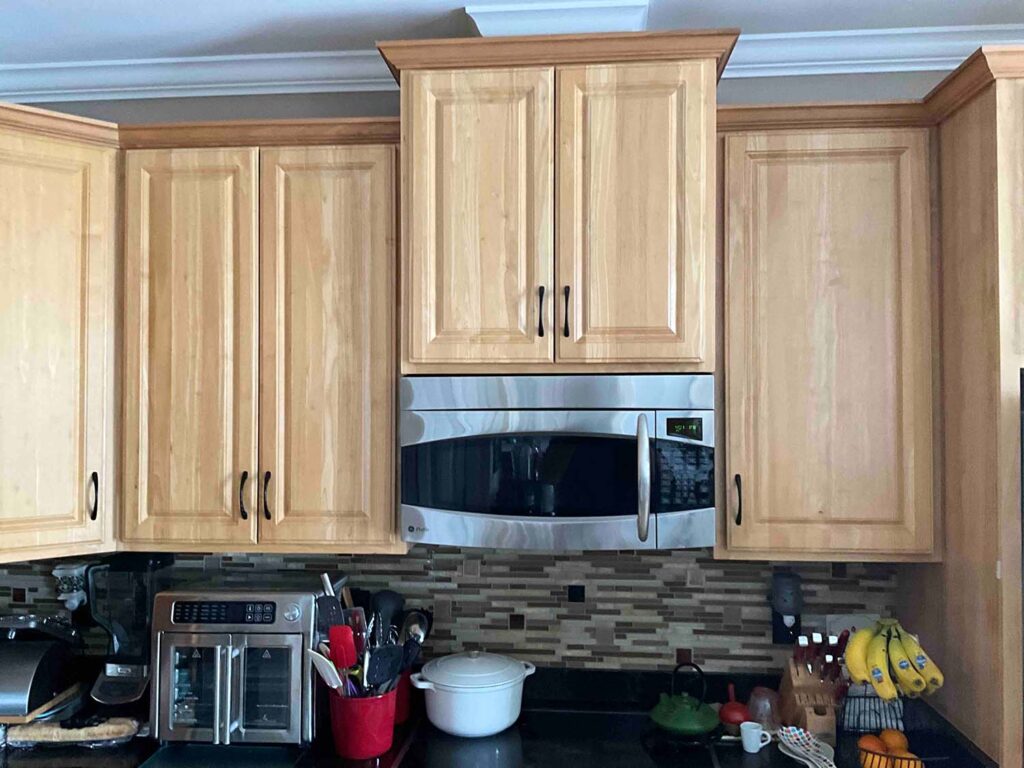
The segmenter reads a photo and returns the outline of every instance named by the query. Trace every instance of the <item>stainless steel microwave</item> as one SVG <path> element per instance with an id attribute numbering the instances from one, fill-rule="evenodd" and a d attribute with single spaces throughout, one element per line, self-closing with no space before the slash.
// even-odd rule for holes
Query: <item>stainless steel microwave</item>
<path id="1" fill-rule="evenodd" d="M 715 540 L 713 375 L 626 375 L 405 377 L 400 384 L 401 499 L 399 524 L 407 542 L 520 550 L 556 551 L 711 547 Z"/>

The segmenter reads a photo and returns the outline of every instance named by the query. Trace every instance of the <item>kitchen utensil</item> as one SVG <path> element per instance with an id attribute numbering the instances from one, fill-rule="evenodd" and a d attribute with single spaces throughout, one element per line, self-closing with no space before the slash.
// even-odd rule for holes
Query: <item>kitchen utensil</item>
<path id="1" fill-rule="evenodd" d="M 321 677 L 328 686 L 335 690 L 344 691 L 343 683 L 337 669 L 330 660 L 316 651 L 309 649 L 305 649 L 305 655 L 312 663 Z"/>
<path id="2" fill-rule="evenodd" d="M 673 671 L 671 679 L 671 694 L 660 693 L 659 702 L 650 713 L 651 719 L 660 727 L 674 734 L 686 736 L 695 736 L 707 734 L 715 730 L 719 724 L 718 713 L 704 701 L 706 694 L 706 682 L 703 671 L 695 663 L 677 665 Z M 687 693 L 675 694 L 676 680 L 679 671 L 688 667 L 696 671 L 700 687 L 700 697 L 696 698 Z"/>
<path id="3" fill-rule="evenodd" d="M 326 641 L 320 641 L 317 646 L 317 651 L 322 655 L 328 658 L 331 658 L 330 644 Z"/>
<path id="4" fill-rule="evenodd" d="M 390 689 L 397 680 L 401 672 L 401 667 L 403 659 L 403 647 L 395 645 L 384 645 L 376 650 L 371 656 L 367 670 L 366 679 L 368 686 L 382 692 Z"/>
<path id="5" fill-rule="evenodd" d="M 416 663 L 421 651 L 421 644 L 414 638 L 408 638 L 402 646 L 403 650 L 402 670 L 405 671 L 410 669 Z"/>
<path id="6" fill-rule="evenodd" d="M 834 757 L 834 751 L 807 731 L 803 729 L 791 726 L 787 726 L 779 730 L 780 740 L 793 752 L 802 758 L 809 758 L 817 768 L 835 768 Z"/>
<path id="7" fill-rule="evenodd" d="M 779 728 L 780 722 L 779 714 L 780 708 L 779 694 L 775 691 L 764 687 L 758 686 L 753 689 L 747 703 L 747 707 L 750 715 L 750 720 L 759 723 L 769 732 L 774 732 Z"/>
<path id="8" fill-rule="evenodd" d="M 429 620 L 425 614 L 418 610 L 411 610 L 406 613 L 399 634 L 399 642 L 403 644 L 410 639 L 414 639 L 421 645 L 425 642 L 428 632 Z"/>
<path id="9" fill-rule="evenodd" d="M 321 573 L 321 580 L 323 587 L 325 595 L 331 597 L 336 597 L 333 587 L 332 583 L 327 573 Z"/>
<path id="10" fill-rule="evenodd" d="M 353 599 L 352 592 L 349 587 L 346 586 L 342 588 L 341 593 L 342 602 L 344 609 L 349 610 L 353 609 L 355 606 Z"/>
<path id="11" fill-rule="evenodd" d="M 339 670 L 345 670 L 355 665 L 357 661 L 353 629 L 347 625 L 336 625 L 331 627 L 329 631 L 330 645 L 330 658 Z"/>
<path id="12" fill-rule="evenodd" d="M 338 600 L 335 596 L 323 595 L 316 598 L 317 618 L 317 628 L 321 635 L 327 635 L 331 626 L 338 625 L 343 623 L 343 615 Z"/>
<path id="13" fill-rule="evenodd" d="M 431 723 L 440 730 L 458 736 L 476 737 L 489 736 L 504 730 L 517 720 L 520 714 L 524 679 L 536 671 L 534 665 L 505 656 L 478 651 L 472 651 L 434 659 L 428 662 L 421 671 L 411 676 L 411 685 L 425 691 L 427 716 Z"/>
<path id="14" fill-rule="evenodd" d="M 343 619 L 342 623 L 351 627 L 353 631 L 353 640 L 358 660 L 366 646 L 368 638 L 368 630 L 364 608 L 359 607 L 343 610 Z"/>
<path id="15" fill-rule="evenodd" d="M 372 656 L 368 645 L 364 650 L 361 669 L 361 686 L 364 692 L 369 690 L 368 674 L 371 657 Z"/>
<path id="16" fill-rule="evenodd" d="M 388 642 L 391 627 L 394 623 L 396 618 L 404 609 L 404 597 L 398 593 L 390 590 L 383 590 L 374 594 L 371 600 L 371 609 L 374 614 L 380 616 L 380 635 L 383 639 L 380 644 Z"/>
<path id="17" fill-rule="evenodd" d="M 752 719 L 747 706 L 735 700 L 735 688 L 733 683 L 728 683 L 728 701 L 723 705 L 719 711 L 719 719 L 729 732 L 735 734 L 739 733 L 739 726 L 743 723 Z"/>
<path id="18" fill-rule="evenodd" d="M 786 744 L 780 741 L 778 744 L 779 751 L 783 754 L 797 762 L 807 766 L 810 768 L 818 768 L 817 762 L 812 758 L 799 755 L 791 750 Z M 829 750 L 832 748 L 825 744 L 825 748 Z"/>
<path id="19" fill-rule="evenodd" d="M 742 745 L 744 751 L 750 754 L 756 754 L 765 746 L 771 743 L 772 738 L 770 734 L 763 730 L 763 727 L 759 723 L 748 721 L 742 723 L 739 728 Z"/>
<path id="20" fill-rule="evenodd" d="M 834 653 L 837 659 L 843 656 L 850 636 L 850 632 L 848 629 L 844 629 L 838 637 L 837 647 Z"/>

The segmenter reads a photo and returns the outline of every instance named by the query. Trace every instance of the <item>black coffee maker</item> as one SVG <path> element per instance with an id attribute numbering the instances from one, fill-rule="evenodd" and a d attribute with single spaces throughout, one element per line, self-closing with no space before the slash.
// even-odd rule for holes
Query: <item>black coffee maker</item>
<path id="1" fill-rule="evenodd" d="M 173 554 L 119 553 L 88 569 L 86 573 L 89 609 L 92 619 L 110 635 L 104 666 L 91 690 L 92 699 L 102 704 L 119 705 L 137 701 L 144 695 L 150 679 L 150 637 L 152 608 L 155 594 L 163 588 L 158 572 L 173 563 Z"/>

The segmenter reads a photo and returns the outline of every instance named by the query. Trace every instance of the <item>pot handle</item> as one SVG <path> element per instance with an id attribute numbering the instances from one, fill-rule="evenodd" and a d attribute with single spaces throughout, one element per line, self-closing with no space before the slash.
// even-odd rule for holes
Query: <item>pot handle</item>
<path id="1" fill-rule="evenodd" d="M 417 672 L 410 676 L 410 681 L 413 686 L 418 689 L 429 690 L 434 690 L 435 688 L 433 683 L 423 678 L 421 673 Z"/>
<path id="2" fill-rule="evenodd" d="M 528 677 L 536 672 L 536 666 L 529 662 L 522 662 L 525 672 L 524 677 Z"/>

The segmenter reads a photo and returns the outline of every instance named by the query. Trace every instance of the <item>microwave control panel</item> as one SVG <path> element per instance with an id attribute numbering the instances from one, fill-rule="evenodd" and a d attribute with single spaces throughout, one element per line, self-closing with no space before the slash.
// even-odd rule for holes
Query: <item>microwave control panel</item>
<path id="1" fill-rule="evenodd" d="M 227 624 L 273 624 L 276 619 L 277 606 L 274 601 L 178 601 L 174 602 L 172 619 L 174 624 L 210 625 Z"/>

